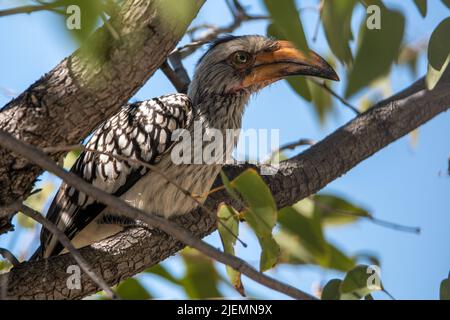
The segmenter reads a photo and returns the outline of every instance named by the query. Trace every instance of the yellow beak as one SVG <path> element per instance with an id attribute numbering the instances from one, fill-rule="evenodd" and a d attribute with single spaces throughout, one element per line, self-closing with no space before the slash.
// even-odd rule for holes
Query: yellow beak
<path id="1" fill-rule="evenodd" d="M 278 45 L 276 50 L 268 52 L 261 52 L 256 55 L 254 64 L 249 74 L 243 79 L 242 87 L 248 87 L 253 85 L 264 86 L 291 75 L 299 75 L 314 76 L 332 80 L 339 81 L 339 77 L 330 65 L 321 57 L 312 51 L 305 53 L 295 48 L 293 44 L 287 41 L 278 41 Z"/>

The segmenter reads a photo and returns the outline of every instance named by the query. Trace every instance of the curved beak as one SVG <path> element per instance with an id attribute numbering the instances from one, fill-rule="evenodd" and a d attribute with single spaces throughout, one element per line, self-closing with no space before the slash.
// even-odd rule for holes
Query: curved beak
<path id="1" fill-rule="evenodd" d="M 252 85 L 263 86 L 292 75 L 298 75 L 313 76 L 332 80 L 339 81 L 339 77 L 330 65 L 321 57 L 313 51 L 305 53 L 295 48 L 293 44 L 288 41 L 277 41 L 276 49 L 272 51 L 262 51 L 256 55 L 254 64 L 249 74 L 245 76 L 242 84 L 245 88 Z"/>

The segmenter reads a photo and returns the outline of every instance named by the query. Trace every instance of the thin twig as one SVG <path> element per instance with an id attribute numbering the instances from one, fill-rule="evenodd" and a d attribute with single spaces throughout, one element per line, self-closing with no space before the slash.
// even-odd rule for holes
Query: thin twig
<path id="1" fill-rule="evenodd" d="M 394 296 L 388 291 L 384 288 L 382 288 L 382 291 L 392 300 L 396 300 Z"/>
<path id="2" fill-rule="evenodd" d="M 324 89 L 346 106 L 351 109 L 354 113 L 358 115 L 362 113 L 355 107 L 351 104 L 344 98 L 342 97 L 329 87 L 324 81 L 320 81 L 314 78 L 310 78 L 311 81 L 315 84 L 323 88 Z"/>
<path id="3" fill-rule="evenodd" d="M 248 21 L 266 20 L 270 17 L 262 15 L 250 15 L 246 14 L 234 15 L 233 13 L 234 18 L 233 22 L 227 26 L 219 27 L 209 26 L 210 32 L 209 32 L 198 38 L 193 40 L 189 43 L 180 47 L 175 49 L 172 53 L 179 52 L 181 59 L 183 59 L 195 52 L 198 48 L 205 44 L 206 44 L 215 39 L 220 35 L 223 34 L 231 33 L 242 25 L 243 22 Z M 196 31 L 194 26 L 193 30 Z M 200 27 L 196 30 L 201 29 Z M 193 34 L 193 32 L 190 33 Z"/>
<path id="4" fill-rule="evenodd" d="M 362 215 L 352 211 L 334 208 L 325 203 L 319 201 L 313 197 L 309 197 L 314 203 L 314 204 L 318 206 L 322 209 L 326 211 L 331 213 L 333 212 L 344 215 L 351 216 L 359 218 L 367 219 L 371 221 L 376 224 L 389 228 L 400 231 L 414 233 L 419 235 L 421 231 L 420 227 L 416 227 L 406 226 L 387 221 L 376 218 L 371 214 L 367 212 L 367 215 Z"/>
<path id="5" fill-rule="evenodd" d="M 63 5 L 63 1 L 54 1 L 56 2 L 46 4 L 38 5 L 29 5 L 2 10 L 0 12 L 0 17 L 11 15 L 20 14 L 24 14 L 24 13 L 28 14 L 34 12 L 42 11 L 47 10 L 52 10 L 56 8 L 60 7 Z"/>
<path id="6" fill-rule="evenodd" d="M 5 259 L 12 265 L 15 267 L 19 266 L 20 264 L 19 260 L 15 257 L 13 253 L 12 253 L 8 250 L 5 248 L 0 248 L 0 255 Z"/>
<path id="7" fill-rule="evenodd" d="M 95 273 L 90 265 L 81 255 L 78 251 L 73 245 L 68 237 L 59 229 L 50 221 L 43 216 L 38 212 L 20 202 L 16 204 L 16 211 L 21 211 L 25 215 L 36 221 L 41 224 L 44 228 L 48 229 L 53 235 L 55 235 L 60 242 L 68 251 L 73 257 L 83 271 L 103 290 L 104 290 L 108 297 L 112 299 L 118 299 L 117 295 L 111 289 L 104 279 Z"/>
<path id="8" fill-rule="evenodd" d="M 281 152 L 287 150 L 293 150 L 298 147 L 301 146 L 309 145 L 310 146 L 315 144 L 317 142 L 314 140 L 306 138 L 302 138 L 297 141 L 289 143 L 286 144 L 282 146 L 276 151 L 274 152 Z"/>
<path id="9" fill-rule="evenodd" d="M 275 157 L 276 155 L 281 153 L 284 151 L 289 150 L 293 150 L 300 146 L 310 145 L 309 146 L 316 144 L 315 140 L 302 138 L 297 141 L 289 143 L 286 144 L 281 146 L 279 149 L 275 150 L 271 153 L 270 160 L 271 162 Z"/>
<path id="10" fill-rule="evenodd" d="M 187 34 L 189 35 L 192 40 L 193 38 L 193 34 L 200 30 L 205 29 L 207 29 L 212 30 L 217 28 L 217 26 L 212 24 L 207 23 L 203 23 L 192 27 L 187 30 L 186 33 Z"/>
<path id="11" fill-rule="evenodd" d="M 450 155 L 448 158 L 448 165 L 447 172 L 450 177 Z"/>
<path id="12" fill-rule="evenodd" d="M 316 23 L 315 28 L 313 35 L 312 41 L 315 42 L 316 42 L 317 39 L 320 26 L 320 24 L 322 17 L 324 2 L 324 0 L 321 0 L 319 4 L 318 11 L 318 18 Z"/>
<path id="13" fill-rule="evenodd" d="M 120 39 L 120 35 L 119 34 L 114 28 L 111 24 L 107 17 L 106 16 L 102 11 L 100 14 L 100 16 L 103 22 L 107 29 L 116 41 Z"/>
<path id="14" fill-rule="evenodd" d="M 143 211 L 131 206 L 123 200 L 95 187 L 73 173 L 65 171 L 41 151 L 35 147 L 28 144 L 1 130 L 0 131 L 0 145 L 19 154 L 42 168 L 54 174 L 73 187 L 100 202 L 106 204 L 111 208 L 119 213 L 132 219 L 140 220 L 151 226 L 159 229 L 177 239 L 184 244 L 194 248 L 217 261 L 229 266 L 257 282 L 267 287 L 285 294 L 295 299 L 310 300 L 316 299 L 315 297 L 298 289 L 270 277 L 256 270 L 243 260 L 235 256 L 222 252 L 214 247 L 197 238 L 193 237 L 191 233 L 168 220 L 147 212 Z"/>
<path id="15" fill-rule="evenodd" d="M 160 176 L 168 182 L 174 186 L 186 196 L 190 198 L 200 207 L 207 212 L 211 216 L 215 214 L 212 209 L 208 208 L 204 203 L 198 200 L 198 196 L 194 195 L 187 190 L 160 170 L 155 166 L 146 162 L 136 159 L 129 158 L 121 155 L 115 154 L 108 152 L 88 148 L 82 145 L 72 145 L 70 146 L 62 146 L 48 147 L 41 150 L 45 153 L 48 153 L 66 151 L 71 151 L 76 150 L 90 152 L 98 154 L 106 155 L 113 158 L 142 166 L 151 170 Z M 242 247 L 247 247 L 247 244 L 243 241 L 226 225 L 220 220 L 217 221 L 239 242 L 244 246 Z"/>

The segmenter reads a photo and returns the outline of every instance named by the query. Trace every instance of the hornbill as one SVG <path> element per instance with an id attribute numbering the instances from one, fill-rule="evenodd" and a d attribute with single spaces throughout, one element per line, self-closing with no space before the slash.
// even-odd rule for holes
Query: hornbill
<path id="1" fill-rule="evenodd" d="M 227 36 L 213 42 L 197 64 L 194 76 L 186 94 L 173 94 L 127 105 L 97 128 L 70 171 L 97 187 L 122 199 L 146 212 L 166 217 L 188 213 L 199 205 L 170 182 L 158 174 L 133 162 L 129 162 L 88 150 L 95 150 L 145 162 L 153 165 L 172 180 L 193 194 L 202 195 L 209 191 L 222 166 L 221 162 L 209 164 L 202 163 L 174 164 L 170 152 L 179 142 L 173 142 L 176 129 L 185 129 L 192 134 L 195 123 L 200 123 L 201 131 L 207 131 L 213 128 L 223 131 L 230 129 L 240 129 L 244 109 L 251 95 L 269 84 L 291 75 L 314 76 L 338 81 L 338 76 L 329 64 L 314 52 L 303 52 L 297 49 L 289 41 L 279 41 L 261 36 L 252 35 L 248 36 Z M 99 202 L 63 182 L 47 213 L 47 218 L 65 233 L 76 247 L 83 247 L 117 233 L 134 222 L 111 211 L 106 205 Z M 41 232 L 41 245 L 31 259 L 45 258 L 62 253 L 64 249 L 55 236 L 44 228 Z M 226 147 L 225 158 L 232 152 L 232 148 Z M 231 143 L 233 148 L 238 141 L 236 136 Z"/>

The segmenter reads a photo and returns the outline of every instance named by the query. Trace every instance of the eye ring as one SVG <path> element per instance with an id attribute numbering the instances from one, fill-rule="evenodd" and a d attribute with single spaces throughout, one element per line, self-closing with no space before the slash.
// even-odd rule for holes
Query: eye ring
<path id="1" fill-rule="evenodd" d="M 245 51 L 236 51 L 236 52 L 232 54 L 232 62 L 237 65 L 244 65 L 248 64 L 251 60 L 251 57 L 249 53 Z"/>

